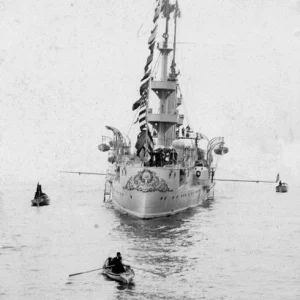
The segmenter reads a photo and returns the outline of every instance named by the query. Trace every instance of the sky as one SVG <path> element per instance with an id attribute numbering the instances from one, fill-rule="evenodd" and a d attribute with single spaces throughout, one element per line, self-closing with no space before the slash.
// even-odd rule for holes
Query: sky
<path id="1" fill-rule="evenodd" d="M 144 0 L 30 0 L 26 1 L 2 0 L 0 6 L 0 165 L 1 181 L 31 182 L 57 180 L 58 170 L 102 172 L 107 166 L 107 157 L 97 149 L 103 135 L 109 134 L 104 125 L 115 126 L 131 136 L 134 131 L 135 112 L 131 110 L 132 105 L 138 98 L 141 78 L 148 53 L 147 42 L 153 27 L 154 1 Z M 300 179 L 300 103 L 300 0 L 257 0 L 253 1 L 233 0 L 179 1 L 182 15 L 178 25 L 178 35 L 177 66 L 180 71 L 179 81 L 183 95 L 186 122 L 196 131 L 202 132 L 210 138 L 223 135 L 230 153 L 218 160 L 219 178 L 274 180 L 278 172 L 290 183 L 296 184 Z"/>

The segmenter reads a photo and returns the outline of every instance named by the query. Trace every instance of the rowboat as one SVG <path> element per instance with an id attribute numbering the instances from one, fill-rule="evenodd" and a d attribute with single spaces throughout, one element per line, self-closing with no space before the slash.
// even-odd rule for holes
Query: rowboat
<path id="1" fill-rule="evenodd" d="M 288 184 L 286 183 L 281 183 L 281 185 L 276 186 L 276 192 L 284 193 L 288 192 Z"/>
<path id="2" fill-rule="evenodd" d="M 44 193 L 42 191 L 42 187 L 38 182 L 34 198 L 35 199 L 31 200 L 32 206 L 40 206 L 49 205 L 50 201 L 49 197 Z"/>
<path id="3" fill-rule="evenodd" d="M 132 268 L 130 267 L 124 266 L 125 270 L 125 272 L 121 273 L 116 273 L 112 272 L 112 267 L 108 267 L 109 263 L 109 259 L 107 259 L 104 264 L 103 267 L 103 275 L 104 275 L 113 280 L 115 280 L 123 284 L 129 284 L 132 280 L 135 275 L 135 274 Z"/>
<path id="4" fill-rule="evenodd" d="M 50 198 L 44 193 L 42 193 L 42 195 L 35 197 L 32 201 L 31 199 L 32 206 L 40 206 L 49 205 L 50 201 Z"/>

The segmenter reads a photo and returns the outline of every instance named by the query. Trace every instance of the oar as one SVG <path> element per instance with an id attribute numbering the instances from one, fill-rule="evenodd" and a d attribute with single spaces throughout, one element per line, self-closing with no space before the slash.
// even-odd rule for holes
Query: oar
<path id="1" fill-rule="evenodd" d="M 106 173 L 90 172 L 81 172 L 65 171 L 58 171 L 61 173 L 73 173 L 81 175 L 83 174 L 84 175 L 114 175 L 110 173 Z"/>
<path id="2" fill-rule="evenodd" d="M 68 276 L 70 277 L 82 274 L 91 272 L 103 269 L 103 267 L 101 268 L 99 268 L 87 271 L 77 273 L 71 274 Z M 111 265 L 108 267 L 112 267 L 115 265 Z"/>
<path id="3" fill-rule="evenodd" d="M 159 276 L 166 277 L 166 275 L 164 275 L 164 274 L 151 271 L 139 268 L 138 268 L 134 266 L 131 266 L 135 269 L 136 269 L 151 273 Z"/>
<path id="4" fill-rule="evenodd" d="M 261 183 L 259 182 L 266 183 L 274 183 L 274 181 L 270 181 L 258 180 L 245 180 L 229 179 L 212 179 L 215 181 L 225 181 L 240 182 L 252 182 Z"/>
<path id="5" fill-rule="evenodd" d="M 101 268 L 99 268 L 87 271 L 77 273 L 71 274 L 68 276 L 70 277 L 82 274 L 91 272 L 103 269 L 103 267 Z"/>

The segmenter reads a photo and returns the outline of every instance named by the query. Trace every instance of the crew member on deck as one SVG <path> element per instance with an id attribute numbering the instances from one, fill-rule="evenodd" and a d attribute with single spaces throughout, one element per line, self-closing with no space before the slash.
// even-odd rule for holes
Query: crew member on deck
<path id="1" fill-rule="evenodd" d="M 190 135 L 190 127 L 191 126 L 187 125 L 186 130 L 186 137 L 189 137 Z"/>
<path id="2" fill-rule="evenodd" d="M 181 130 L 182 136 L 183 137 L 185 137 L 185 128 L 183 126 Z"/>
<path id="3" fill-rule="evenodd" d="M 211 170 L 211 182 L 213 182 L 215 171 L 213 167 Z"/>

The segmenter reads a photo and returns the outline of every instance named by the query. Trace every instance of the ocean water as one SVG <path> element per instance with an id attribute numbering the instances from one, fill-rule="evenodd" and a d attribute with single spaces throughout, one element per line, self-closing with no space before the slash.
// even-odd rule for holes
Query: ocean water
<path id="1" fill-rule="evenodd" d="M 248 299 L 296 300 L 300 299 L 300 188 L 291 186 L 287 194 L 277 194 L 273 184 L 231 183 L 218 183 L 214 201 L 171 217 L 151 220 L 138 220 L 116 212 L 111 204 L 103 202 L 103 181 L 90 179 L 82 176 L 76 180 L 72 177 L 65 177 L 57 183 L 43 184 L 43 189 L 51 199 L 51 204 L 46 207 L 31 207 L 30 202 L 34 194 L 36 183 L 15 186 L 11 185 L 0 186 L 0 299 L 58 299 L 194 299 Z M 114 256 L 117 251 L 122 252 L 123 260 L 132 266 L 166 275 L 165 277 L 136 269 L 133 285 L 125 286 L 107 279 L 101 274 L 101 270 L 70 277 L 69 274 L 100 268 L 108 256 Z"/>

